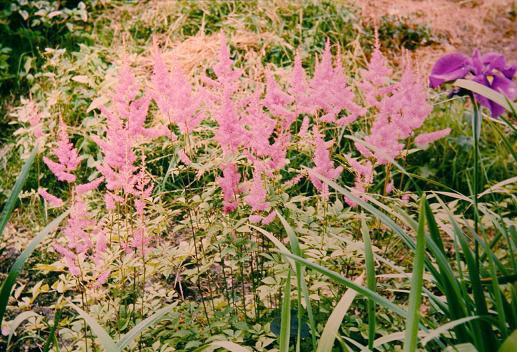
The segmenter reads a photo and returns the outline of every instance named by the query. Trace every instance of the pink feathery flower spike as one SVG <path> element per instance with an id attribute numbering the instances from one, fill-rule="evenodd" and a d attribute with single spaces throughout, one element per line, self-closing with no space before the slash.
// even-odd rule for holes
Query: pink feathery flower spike
<path id="1" fill-rule="evenodd" d="M 419 147 L 424 147 L 436 141 L 449 135 L 451 131 L 450 127 L 446 129 L 444 129 L 428 133 L 418 135 L 415 139 L 415 144 Z"/>
<path id="2" fill-rule="evenodd" d="M 205 98 L 203 91 L 195 92 L 192 86 L 184 73 L 178 65 L 174 65 L 171 72 L 167 68 L 157 48 L 155 48 L 154 61 L 154 70 L 152 78 L 152 95 L 163 115 L 168 118 L 171 123 L 177 124 L 182 133 L 187 134 L 197 128 L 204 117 L 200 109 Z"/>
<path id="3" fill-rule="evenodd" d="M 80 163 L 81 159 L 73 145 L 69 140 L 66 130 L 66 126 L 62 120 L 60 120 L 59 129 L 59 135 L 57 145 L 52 151 L 54 155 L 58 158 L 58 163 L 46 157 L 43 158 L 44 163 L 48 166 L 51 171 L 60 181 L 64 181 L 70 183 L 75 182 L 76 176 L 72 174 Z"/>
<path id="4" fill-rule="evenodd" d="M 224 212 L 227 213 L 231 212 L 236 209 L 238 204 L 236 198 L 238 191 L 238 187 L 240 180 L 240 175 L 237 168 L 235 164 L 231 163 L 227 163 L 222 165 L 223 177 L 218 177 L 217 182 L 223 193 L 223 200 Z"/>
<path id="5" fill-rule="evenodd" d="M 262 178 L 262 171 L 260 166 L 256 163 L 249 193 L 244 199 L 247 204 L 251 207 L 253 211 L 263 211 L 269 208 L 270 204 L 266 200 L 267 192 L 264 186 L 264 182 Z"/>
<path id="6" fill-rule="evenodd" d="M 38 190 L 38 194 L 49 204 L 51 208 L 55 208 L 63 206 L 64 203 L 63 200 L 49 193 L 43 188 L 39 188 Z"/>
<path id="7" fill-rule="evenodd" d="M 85 194 L 95 189 L 97 189 L 100 184 L 104 181 L 104 176 L 103 178 L 102 176 L 95 179 L 90 182 L 84 184 L 78 185 L 75 188 L 76 193 L 80 195 Z"/>
<path id="8" fill-rule="evenodd" d="M 378 39 L 376 34 L 375 47 L 367 68 L 360 71 L 362 80 L 359 84 L 359 88 L 360 88 L 368 105 L 375 107 L 379 107 L 379 102 L 383 95 L 389 93 L 391 88 L 390 85 L 390 79 L 392 71 L 380 50 L 380 47 Z"/>
<path id="9" fill-rule="evenodd" d="M 341 166 L 334 168 L 334 164 L 330 158 L 330 153 L 329 149 L 332 145 L 334 141 L 325 142 L 322 135 L 316 126 L 315 127 L 313 132 L 314 136 L 315 147 L 316 147 L 313 159 L 315 165 L 316 166 L 309 170 L 309 177 L 314 186 L 319 190 L 323 198 L 324 199 L 328 199 L 329 193 L 328 185 L 320 180 L 320 179 L 312 173 L 315 172 L 322 176 L 326 177 L 330 180 L 334 180 L 339 177 L 343 169 Z"/>
<path id="10" fill-rule="evenodd" d="M 129 66 L 125 63 L 119 72 L 119 83 L 112 95 L 112 104 L 109 109 L 105 107 L 100 108 L 102 113 L 107 119 L 106 137 L 92 136 L 93 141 L 97 143 L 102 151 L 104 158 L 97 168 L 105 179 L 107 189 L 111 191 L 123 190 L 127 194 L 135 193 L 136 174 L 139 168 L 133 164 L 138 160 L 133 149 L 143 142 L 162 136 L 172 137 L 170 131 L 163 125 L 147 128 L 145 126 L 150 100 L 148 96 L 136 98 L 139 88 Z M 114 203 L 107 201 L 106 206 L 111 207 Z M 112 196 L 111 200 L 116 200 Z"/>
<path id="11" fill-rule="evenodd" d="M 351 190 L 353 195 L 359 198 L 363 199 L 365 194 L 366 190 L 373 181 L 373 166 L 371 162 L 367 161 L 363 164 L 355 159 L 345 155 L 345 157 L 348 163 L 352 168 L 356 176 L 354 185 Z M 348 205 L 354 207 L 358 204 L 350 198 L 346 197 L 345 200 Z"/>
<path id="12" fill-rule="evenodd" d="M 378 103 L 378 110 L 369 135 L 364 138 L 366 146 L 359 143 L 355 143 L 357 149 L 366 157 L 375 157 L 377 164 L 386 164 L 399 157 L 404 148 L 402 141 L 406 139 L 412 134 L 414 130 L 420 127 L 431 112 L 432 108 L 427 100 L 427 92 L 424 86 L 411 69 L 411 65 L 407 61 L 401 80 L 392 86 L 391 93 L 384 96 Z"/>

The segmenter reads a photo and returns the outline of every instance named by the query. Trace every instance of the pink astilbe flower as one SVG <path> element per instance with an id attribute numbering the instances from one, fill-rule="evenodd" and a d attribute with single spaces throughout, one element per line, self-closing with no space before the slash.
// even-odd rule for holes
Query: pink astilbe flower
<path id="1" fill-rule="evenodd" d="M 412 70 L 409 63 L 407 63 L 400 82 L 394 85 L 391 94 L 386 96 L 380 101 L 375 120 L 372 125 L 370 135 L 364 138 L 366 146 L 356 142 L 356 148 L 366 157 L 375 157 L 377 164 L 386 164 L 397 158 L 404 148 L 404 143 L 400 142 L 406 139 L 412 134 L 414 130 L 422 126 L 423 123 L 430 113 L 432 109 L 427 100 L 427 92 L 424 85 L 416 76 Z"/>
<path id="2" fill-rule="evenodd" d="M 309 170 L 309 177 L 312 183 L 321 194 L 324 199 L 328 199 L 329 193 L 328 185 L 320 180 L 313 172 L 325 177 L 330 180 L 334 180 L 339 177 L 343 169 L 340 165 L 334 169 L 334 165 L 330 157 L 330 152 L 329 150 L 333 143 L 333 141 L 325 142 L 323 136 L 316 126 L 313 131 L 315 147 L 315 151 L 313 159 L 315 166 Z"/>
<path id="3" fill-rule="evenodd" d="M 38 194 L 49 204 L 51 208 L 55 208 L 63 206 L 64 203 L 63 200 L 49 193 L 43 188 L 39 188 L 38 190 Z"/>
<path id="4" fill-rule="evenodd" d="M 314 114 L 316 109 L 311 98 L 310 93 L 310 89 L 306 73 L 302 66 L 301 57 L 299 51 L 295 57 L 290 79 L 288 91 L 290 95 L 294 98 L 295 106 L 295 111 L 296 115 L 303 114 Z"/>
<path id="5" fill-rule="evenodd" d="M 95 227 L 95 221 L 93 221 L 89 213 L 85 202 L 78 196 L 73 206 L 72 204 L 68 221 L 63 231 L 66 241 L 66 245 L 64 246 L 58 244 L 54 244 L 55 250 L 62 255 L 65 262 L 72 275 L 79 276 L 81 264 L 87 256 L 89 250 L 93 248 L 94 245 L 90 236 L 90 231 Z"/>
<path id="6" fill-rule="evenodd" d="M 137 159 L 133 149 L 138 145 L 151 139 L 162 136 L 172 137 L 170 132 L 164 125 L 148 128 L 144 126 L 147 115 L 150 99 L 145 96 L 137 99 L 138 85 L 127 63 L 121 69 L 119 75 L 119 83 L 112 97 L 112 105 L 109 109 L 101 106 L 101 111 L 107 118 L 106 138 L 91 136 L 101 149 L 105 159 L 96 167 L 105 179 L 107 190 L 112 191 L 122 190 L 127 194 L 133 194 L 138 168 L 134 165 Z M 113 196 L 111 200 L 117 200 Z M 110 203 L 108 207 L 114 205 Z"/>
<path id="7" fill-rule="evenodd" d="M 89 182 L 84 184 L 78 185 L 75 188 L 75 190 L 78 195 L 82 195 L 87 193 L 95 189 L 97 189 L 100 184 L 104 181 L 104 177 L 101 176 Z"/>
<path id="8" fill-rule="evenodd" d="M 366 191 L 369 186 L 373 181 L 373 167 L 372 163 L 368 160 L 363 164 L 353 158 L 346 156 L 346 159 L 348 163 L 352 168 L 355 174 L 355 181 L 354 185 L 351 190 L 353 195 L 362 199 Z M 350 198 L 346 197 L 345 199 L 346 203 L 352 207 L 354 207 L 358 204 Z"/>
<path id="9" fill-rule="evenodd" d="M 135 188 L 136 193 L 135 194 L 136 198 L 135 199 L 135 206 L 137 215 L 141 216 L 142 222 L 143 222 L 144 209 L 146 202 L 150 199 L 154 186 L 151 182 L 151 179 L 146 174 L 143 165 L 142 165 L 138 174 L 136 183 Z"/>
<path id="10" fill-rule="evenodd" d="M 450 127 L 446 129 L 444 129 L 428 133 L 418 135 L 415 139 L 415 144 L 419 147 L 424 147 L 436 141 L 449 135 L 451 131 Z"/>
<path id="11" fill-rule="evenodd" d="M 287 130 L 296 119 L 297 114 L 289 109 L 294 100 L 290 95 L 282 91 L 278 84 L 271 73 L 272 72 L 266 71 L 266 93 L 263 102 L 264 106 L 274 115 L 282 118 L 281 122 L 283 130 Z"/>
<path id="12" fill-rule="evenodd" d="M 238 187 L 240 180 L 240 175 L 237 168 L 235 164 L 231 163 L 226 163 L 222 165 L 223 177 L 218 177 L 217 182 L 223 193 L 223 203 L 224 212 L 227 213 L 231 212 L 236 209 L 238 204 L 236 198 L 238 191 Z"/>
<path id="13" fill-rule="evenodd" d="M 389 93 L 391 89 L 390 82 L 392 71 L 380 50 L 378 39 L 376 38 L 375 48 L 367 67 L 367 69 L 360 70 L 362 80 L 358 85 L 362 92 L 365 100 L 368 105 L 374 107 L 379 107 L 380 101 L 384 95 Z"/>
<path id="14" fill-rule="evenodd" d="M 214 67 L 214 71 L 217 77 L 215 80 L 207 77 L 202 78 L 211 89 L 206 92 L 205 98 L 211 114 L 215 119 L 218 125 L 215 135 L 215 139 L 220 145 L 223 151 L 224 155 L 231 155 L 237 151 L 239 147 L 247 142 L 246 133 L 240 113 L 239 109 L 244 103 L 235 97 L 235 93 L 240 89 L 240 84 L 241 70 L 234 70 L 225 37 L 221 35 L 221 42 L 219 54 L 219 61 Z"/>
<path id="15" fill-rule="evenodd" d="M 60 181 L 64 181 L 70 183 L 75 182 L 76 176 L 72 174 L 80 163 L 81 159 L 73 145 L 69 140 L 66 130 L 66 126 L 62 120 L 60 120 L 59 135 L 57 145 L 52 151 L 54 155 L 58 158 L 58 163 L 46 157 L 42 159 L 51 171 Z"/>
<path id="16" fill-rule="evenodd" d="M 187 165 L 187 166 L 192 164 L 192 161 L 183 149 L 179 149 L 177 153 L 178 153 L 179 160 L 184 164 Z"/>
<path id="17" fill-rule="evenodd" d="M 334 67 L 332 64 L 332 58 L 329 41 L 327 40 L 321 60 L 316 65 L 314 76 L 310 82 L 310 93 L 313 105 L 318 109 L 322 109 L 325 113 L 320 119 L 325 122 L 334 122 L 341 126 L 349 124 L 353 122 L 361 115 L 365 114 L 366 110 L 358 105 L 354 101 L 355 95 L 348 86 L 344 74 L 340 55 L 339 54 Z M 346 110 L 348 115 L 340 119 L 335 120 L 337 116 L 342 110 Z"/>
<path id="18" fill-rule="evenodd" d="M 99 287 L 103 285 L 107 282 L 108 278 L 109 278 L 110 272 L 111 271 L 107 270 L 101 273 L 100 273 L 96 280 L 96 287 Z"/>
<path id="19" fill-rule="evenodd" d="M 215 140 L 221 145 L 224 155 L 230 155 L 236 152 L 241 145 L 245 144 L 247 140 L 246 135 L 246 131 L 243 126 L 241 119 L 233 103 L 230 98 L 224 98 L 223 104 L 218 110 L 215 117 L 219 125 L 215 133 Z"/>
<path id="20" fill-rule="evenodd" d="M 264 186 L 264 182 L 262 178 L 262 168 L 257 165 L 256 164 L 248 195 L 244 199 L 247 204 L 251 207 L 253 211 L 263 211 L 267 210 L 270 206 L 269 202 L 266 202 L 267 192 Z"/>
<path id="21" fill-rule="evenodd" d="M 167 68 L 159 51 L 155 48 L 154 61 L 154 70 L 152 80 L 152 95 L 158 106 L 162 114 L 172 123 L 176 124 L 182 133 L 187 134 L 194 130 L 200 124 L 204 117 L 200 109 L 205 97 L 202 90 L 195 92 L 183 71 L 175 64 L 170 73 Z"/>
<path id="22" fill-rule="evenodd" d="M 245 124 L 247 143 L 246 143 L 256 155 L 260 157 L 271 156 L 272 152 L 272 147 L 270 143 L 270 139 L 274 131 L 276 124 L 276 122 L 263 111 L 263 107 L 260 100 L 260 92 L 256 91 L 249 99 L 249 103 L 246 110 L 247 114 L 243 118 L 243 123 Z"/>

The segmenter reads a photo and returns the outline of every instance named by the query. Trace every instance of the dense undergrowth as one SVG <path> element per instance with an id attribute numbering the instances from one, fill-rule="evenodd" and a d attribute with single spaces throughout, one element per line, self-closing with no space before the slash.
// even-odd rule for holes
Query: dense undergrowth
<path id="1" fill-rule="evenodd" d="M 387 17 L 377 24 L 363 22 L 351 5 L 331 2 L 202 1 L 125 3 L 117 1 L 60 4 L 83 12 L 78 26 L 73 17 L 43 21 L 24 29 L 39 38 L 28 61 L 14 39 L 1 44 L 11 47 L 2 86 L 9 128 L 2 130 L 0 200 L 7 215 L 10 191 L 24 163 L 29 166 L 21 194 L 4 232 L 0 260 L 3 284 L 0 304 L 8 303 L 3 320 L 0 347 L 6 350 L 115 351 L 166 351 L 226 348 L 233 351 L 264 350 L 441 350 L 459 348 L 486 351 L 509 348 L 517 322 L 515 274 L 515 175 L 516 117 L 510 106 L 501 119 L 491 119 L 484 110 L 479 137 L 472 137 L 473 100 L 426 88 L 427 78 L 407 51 L 436 41 L 429 29 L 402 19 Z M 22 251 L 36 241 L 42 241 L 29 258 L 18 278 L 8 271 Z M 11 38 L 18 36 L 20 19 L 4 8 Z M 25 62 L 25 75 L 11 68 L 14 61 Z M 396 68 L 385 58 L 403 56 Z M 27 11 L 30 20 L 39 15 Z"/>

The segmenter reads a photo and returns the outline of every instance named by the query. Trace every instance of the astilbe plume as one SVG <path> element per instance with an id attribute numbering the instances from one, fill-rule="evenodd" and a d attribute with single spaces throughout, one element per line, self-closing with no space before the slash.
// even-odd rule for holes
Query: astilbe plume
<path id="1" fill-rule="evenodd" d="M 418 135 L 415 139 L 415 144 L 419 147 L 424 147 L 436 141 L 449 135 L 451 131 L 451 129 L 449 128 L 431 132 Z"/>
<path id="2" fill-rule="evenodd" d="M 330 42 L 327 40 L 321 60 L 316 65 L 314 75 L 309 84 L 311 101 L 316 110 L 322 110 L 326 113 L 320 118 L 324 122 L 331 122 L 343 126 L 352 123 L 360 116 L 365 114 L 366 110 L 358 105 L 354 101 L 355 95 L 348 86 L 344 74 L 340 55 L 338 55 L 335 65 L 332 64 L 332 55 L 330 49 Z M 344 110 L 348 111 L 348 115 L 342 118 L 337 119 L 338 114 Z"/>
<path id="3" fill-rule="evenodd" d="M 290 76 L 288 91 L 288 93 L 294 98 L 295 112 L 297 116 L 301 114 L 315 114 L 315 109 L 310 95 L 309 84 L 307 80 L 307 76 L 302 64 L 300 53 L 298 52 L 295 57 L 293 67 Z"/>
<path id="4" fill-rule="evenodd" d="M 294 121 L 295 121 L 298 113 L 291 111 L 290 107 L 295 100 L 296 99 L 286 93 L 281 89 L 270 71 L 266 71 L 266 91 L 265 96 L 262 102 L 272 115 L 277 116 L 281 118 L 281 125 L 284 130 L 288 130 Z"/>
<path id="5" fill-rule="evenodd" d="M 232 160 L 241 145 L 246 144 L 247 140 L 243 121 L 240 115 L 239 108 L 245 103 L 235 96 L 240 87 L 240 83 L 241 71 L 233 69 L 233 62 L 230 57 L 230 53 L 224 36 L 221 36 L 221 40 L 219 54 L 219 61 L 214 67 L 214 71 L 216 75 L 216 80 L 204 76 L 203 80 L 209 89 L 205 97 L 211 114 L 215 119 L 218 125 L 214 138 L 221 147 L 225 161 L 221 164 L 222 176 L 216 180 L 223 192 L 223 208 L 225 213 L 229 213 L 237 208 L 238 202 L 237 196 L 239 192 L 240 175 L 237 167 Z"/>
<path id="6" fill-rule="evenodd" d="M 57 208 L 63 206 L 64 204 L 63 200 L 47 192 L 47 190 L 43 188 L 39 188 L 38 190 L 38 194 L 49 204 L 51 208 Z"/>
<path id="7" fill-rule="evenodd" d="M 313 159 L 315 166 L 309 170 L 309 177 L 312 183 L 321 194 L 324 199 L 328 199 L 329 193 L 328 185 L 320 180 L 314 173 L 316 173 L 330 180 L 334 180 L 338 178 L 343 169 L 340 165 L 336 169 L 333 162 L 330 157 L 330 149 L 333 143 L 333 141 L 326 142 L 323 135 L 320 132 L 316 125 L 313 130 L 315 150 Z"/>
<path id="8" fill-rule="evenodd" d="M 362 199 L 363 199 L 366 191 L 369 186 L 373 181 L 373 167 L 372 163 L 367 159 L 363 164 L 358 161 L 352 157 L 346 156 L 346 160 L 353 170 L 355 177 L 355 181 L 354 185 L 351 190 L 353 195 Z M 352 207 L 354 207 L 358 204 L 350 198 L 346 197 L 345 199 L 346 203 Z"/>
<path id="9" fill-rule="evenodd" d="M 71 208 L 69 218 L 63 231 L 66 241 L 65 246 L 57 243 L 53 245 L 55 250 L 63 256 L 64 262 L 71 274 L 82 279 L 86 279 L 85 263 L 88 258 L 92 257 L 100 269 L 102 262 L 102 256 L 106 248 L 106 244 L 105 234 L 98 229 L 95 221 L 89 212 L 86 202 L 79 196 L 77 196 L 74 203 Z M 103 274 L 98 270 L 93 270 L 98 279 Z M 92 239 L 95 238 L 95 243 Z"/>
<path id="10" fill-rule="evenodd" d="M 387 62 L 380 49 L 378 38 L 376 38 L 375 47 L 366 69 L 360 70 L 361 76 L 361 80 L 358 85 L 368 106 L 376 108 L 380 107 L 380 102 L 383 96 L 390 93 L 393 87 L 390 84 L 392 71 Z"/>
<path id="11" fill-rule="evenodd" d="M 114 206 L 112 202 L 117 202 L 121 199 L 115 195 L 117 191 L 122 191 L 127 194 L 136 194 L 135 185 L 138 179 L 136 175 L 138 168 L 135 164 L 137 160 L 134 150 L 139 144 L 161 136 L 173 137 L 170 132 L 164 125 L 147 128 L 145 126 L 150 100 L 148 96 L 136 97 L 139 91 L 136 80 L 127 64 L 121 68 L 118 77 L 118 85 L 112 96 L 112 104 L 111 108 L 101 107 L 101 111 L 107 119 L 106 137 L 102 138 L 96 135 L 91 137 L 100 147 L 104 158 L 97 166 L 98 171 L 102 174 L 105 179 L 107 188 L 113 194 L 106 196 L 108 207 Z"/>
<path id="12" fill-rule="evenodd" d="M 238 204 L 236 199 L 238 192 L 238 188 L 240 180 L 240 175 L 237 168 L 235 164 L 231 163 L 226 163 L 221 166 L 223 176 L 218 178 L 217 177 L 217 182 L 223 193 L 223 202 L 224 200 L 223 209 L 225 213 L 231 212 L 236 209 Z"/>
<path id="13" fill-rule="evenodd" d="M 378 165 L 386 164 L 399 157 L 405 145 L 402 141 L 408 138 L 414 131 L 420 127 L 428 116 L 432 109 L 427 100 L 427 93 L 423 84 L 416 76 L 412 70 L 409 63 L 407 63 L 404 72 L 400 81 L 392 86 L 391 94 L 385 96 L 379 103 L 375 119 L 371 127 L 370 134 L 364 138 L 366 146 L 360 143 L 356 143 L 356 148 L 366 157 L 373 157 Z"/>
<path id="14" fill-rule="evenodd" d="M 169 71 L 159 51 L 155 47 L 154 58 L 154 67 L 152 79 L 152 95 L 153 99 L 157 104 L 160 111 L 170 122 L 177 125 L 181 133 L 188 134 L 198 127 L 204 117 L 201 107 L 205 99 L 203 90 L 194 91 L 193 87 L 182 70 L 178 65 L 174 65 L 171 71 Z"/>
<path id="15" fill-rule="evenodd" d="M 60 120 L 58 141 L 56 147 L 52 149 L 53 154 L 58 158 L 58 163 L 46 157 L 43 158 L 44 163 L 48 166 L 52 173 L 61 181 L 72 183 L 77 179 L 73 173 L 81 161 L 81 159 L 73 145 L 70 141 L 66 130 L 66 126 L 62 120 Z"/>

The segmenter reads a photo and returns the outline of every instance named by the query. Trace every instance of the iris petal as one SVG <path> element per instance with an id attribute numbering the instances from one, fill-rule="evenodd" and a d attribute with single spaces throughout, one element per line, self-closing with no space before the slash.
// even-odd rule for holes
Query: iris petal
<path id="1" fill-rule="evenodd" d="M 446 82 L 452 81 L 460 78 L 464 78 L 469 72 L 471 67 L 471 61 L 466 55 L 459 53 L 455 53 L 451 54 L 448 54 L 440 58 L 435 64 L 433 68 L 429 77 L 430 87 L 435 88 L 442 84 Z"/>

